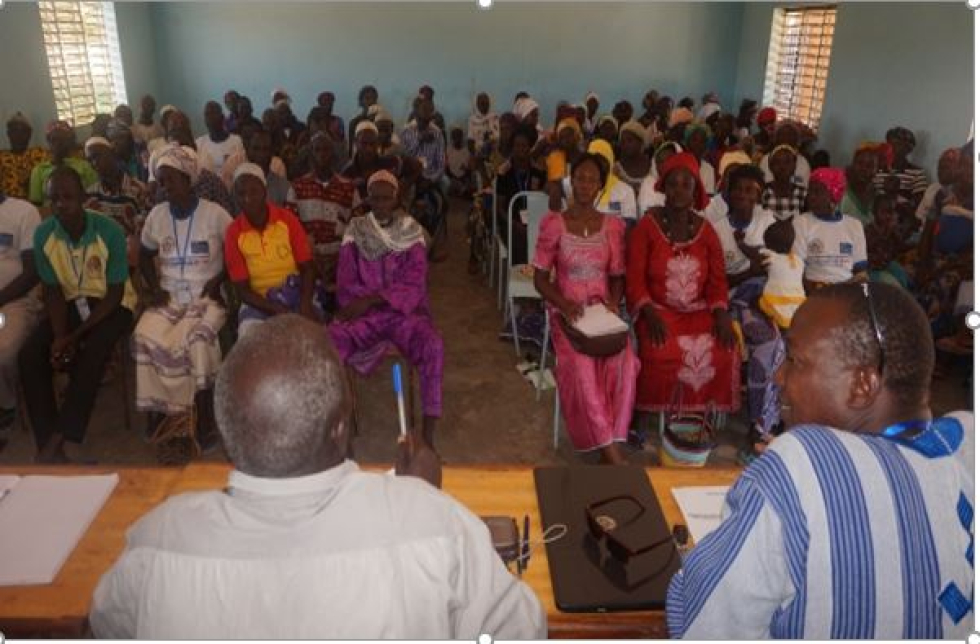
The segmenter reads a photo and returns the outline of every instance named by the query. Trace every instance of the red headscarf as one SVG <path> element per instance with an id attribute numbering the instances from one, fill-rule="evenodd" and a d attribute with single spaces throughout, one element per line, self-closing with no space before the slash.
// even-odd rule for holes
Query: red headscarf
<path id="1" fill-rule="evenodd" d="M 671 155 L 663 164 L 660 175 L 655 185 L 656 190 L 663 193 L 666 179 L 674 170 L 684 170 L 691 174 L 695 180 L 694 203 L 694 208 L 699 211 L 703 210 L 708 204 L 709 200 L 700 177 L 700 164 L 694 155 L 688 152 Z"/>
<path id="2" fill-rule="evenodd" d="M 828 167 L 824 167 L 814 170 L 811 174 L 809 179 L 811 184 L 815 182 L 824 185 L 829 192 L 835 206 L 840 204 L 847 186 L 845 171 L 841 168 Z"/>
<path id="3" fill-rule="evenodd" d="M 776 122 L 777 118 L 777 111 L 772 107 L 766 107 L 759 111 L 757 118 L 757 124 L 760 128 Z"/>

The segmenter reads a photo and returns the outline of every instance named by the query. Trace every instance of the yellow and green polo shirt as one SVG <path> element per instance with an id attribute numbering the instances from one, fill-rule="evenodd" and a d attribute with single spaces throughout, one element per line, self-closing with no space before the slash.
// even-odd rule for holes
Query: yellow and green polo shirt
<path id="1" fill-rule="evenodd" d="M 28 199 L 37 206 L 45 206 L 49 205 L 45 189 L 48 179 L 57 166 L 48 159 L 34 166 L 29 179 Z M 68 157 L 64 159 L 64 164 L 74 169 L 79 175 L 85 188 L 99 181 L 98 174 L 86 160 L 74 157 Z"/>
<path id="2" fill-rule="evenodd" d="M 85 210 L 85 230 L 76 245 L 56 216 L 50 216 L 37 227 L 34 238 L 34 254 L 38 275 L 43 283 L 50 286 L 61 286 L 66 300 L 71 301 L 81 296 L 100 299 L 106 296 L 108 285 L 125 283 L 122 305 L 131 310 L 136 306 L 136 295 L 129 278 L 126 237 L 123 229 L 108 217 Z"/>

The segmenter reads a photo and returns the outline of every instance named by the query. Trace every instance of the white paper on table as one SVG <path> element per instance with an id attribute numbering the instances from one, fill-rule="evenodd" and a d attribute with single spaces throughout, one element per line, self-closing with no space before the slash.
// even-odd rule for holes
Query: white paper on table
<path id="1" fill-rule="evenodd" d="M 698 486 L 672 488 L 672 493 L 683 515 L 689 532 L 695 543 L 699 542 L 708 534 L 720 525 L 722 518 L 721 514 L 725 499 L 730 486 Z"/>
<path id="2" fill-rule="evenodd" d="M 593 304 L 585 308 L 581 317 L 574 323 L 574 327 L 584 335 L 588 337 L 597 337 L 626 332 L 628 328 L 627 324 L 617 315 L 613 313 L 603 304 Z"/>
<path id="3" fill-rule="evenodd" d="M 118 474 L 91 476 L 29 476 L 20 478 L 0 502 L 0 586 L 44 584 L 52 582 L 118 483 Z"/>
<path id="4" fill-rule="evenodd" d="M 12 490 L 22 478 L 20 476 L 12 475 L 0 475 L 0 500 L 5 495 L 8 490 Z"/>

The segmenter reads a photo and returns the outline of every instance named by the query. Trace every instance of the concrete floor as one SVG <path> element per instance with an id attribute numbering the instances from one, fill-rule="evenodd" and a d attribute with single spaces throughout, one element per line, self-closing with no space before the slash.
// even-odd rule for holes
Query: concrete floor
<path id="1" fill-rule="evenodd" d="M 444 415 L 435 441 L 446 464 L 553 464 L 581 462 L 562 434 L 558 450 L 552 450 L 553 391 L 544 392 L 537 402 L 533 387 L 517 373 L 513 344 L 497 339 L 503 318 L 484 276 L 467 274 L 468 249 L 465 237 L 466 204 L 454 200 L 450 220 L 450 253 L 447 261 L 430 265 L 430 293 L 434 319 L 445 340 Z M 105 464 L 155 464 L 154 451 L 143 441 L 144 416 L 131 410 L 132 425 L 128 432 L 124 426 L 122 386 L 118 378 L 102 386 L 81 456 Z M 398 429 L 395 399 L 391 389 L 390 369 L 383 368 L 369 378 L 358 378 L 355 385 L 359 407 L 359 432 L 354 442 L 355 457 L 362 462 L 384 463 L 393 460 Z M 934 406 L 937 413 L 968 407 L 969 394 L 960 376 L 935 381 Z M 741 418 L 731 417 L 711 460 L 720 463 L 733 463 L 738 449 L 744 442 L 745 424 Z M 34 450 L 32 435 L 21 430 L 18 421 L 9 444 L 0 454 L 1 464 L 24 464 L 32 462 Z M 638 464 L 655 464 L 655 448 L 650 445 L 630 456 Z M 224 459 L 221 451 L 209 459 Z M 645 425 L 652 426 L 652 419 L 641 419 Z"/>

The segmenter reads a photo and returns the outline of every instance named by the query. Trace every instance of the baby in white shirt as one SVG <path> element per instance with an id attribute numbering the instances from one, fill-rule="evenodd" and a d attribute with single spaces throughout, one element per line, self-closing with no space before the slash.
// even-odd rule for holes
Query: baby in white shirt
<path id="1" fill-rule="evenodd" d="M 782 329 L 787 329 L 798 307 L 807 299 L 803 284 L 804 262 L 792 252 L 795 236 L 795 231 L 791 219 L 771 224 L 764 232 L 765 247 L 758 251 L 767 261 L 768 279 L 759 303 L 759 308 L 767 315 Z"/>

